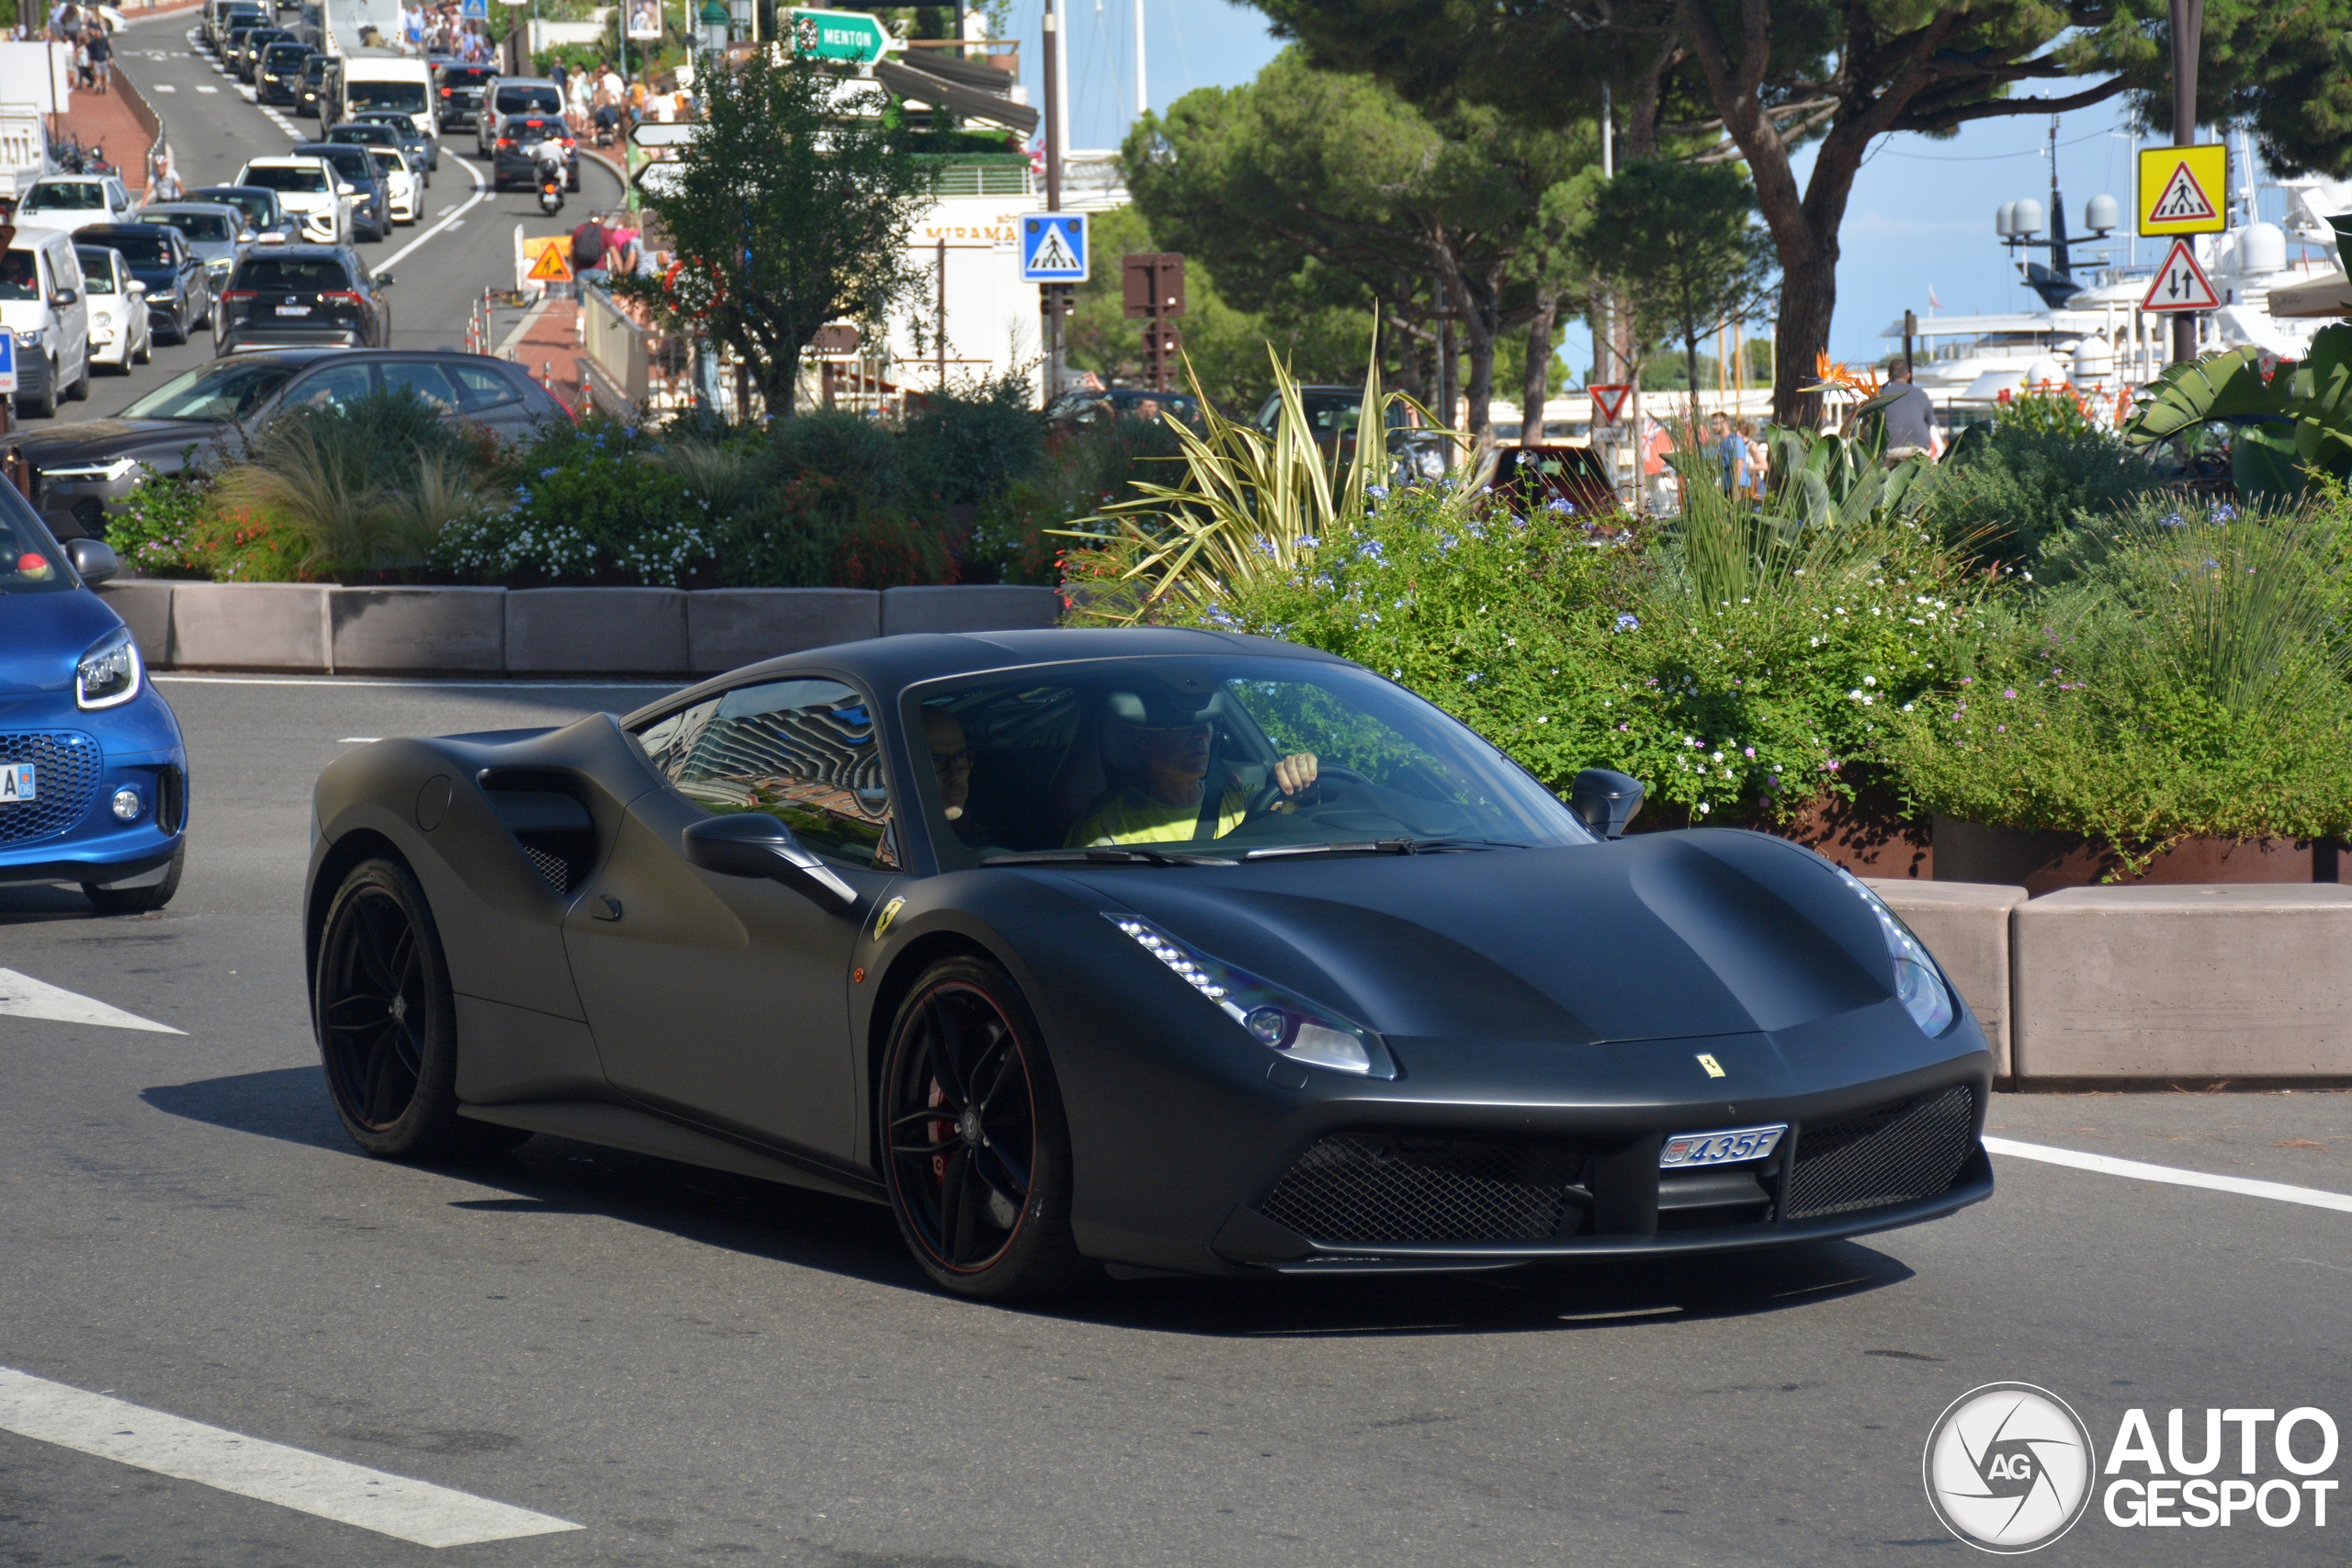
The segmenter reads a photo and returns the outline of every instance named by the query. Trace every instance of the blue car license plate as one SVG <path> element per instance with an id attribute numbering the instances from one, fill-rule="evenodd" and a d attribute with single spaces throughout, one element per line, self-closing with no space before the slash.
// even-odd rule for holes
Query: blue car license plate
<path id="1" fill-rule="evenodd" d="M 37 800 L 37 768 L 33 763 L 0 763 L 0 805 Z"/>
<path id="2" fill-rule="evenodd" d="M 1674 1169 L 1735 1163 L 1764 1158 L 1771 1154 L 1788 1128 L 1786 1123 L 1671 1135 L 1664 1141 L 1659 1159 L 1660 1169 Z"/>

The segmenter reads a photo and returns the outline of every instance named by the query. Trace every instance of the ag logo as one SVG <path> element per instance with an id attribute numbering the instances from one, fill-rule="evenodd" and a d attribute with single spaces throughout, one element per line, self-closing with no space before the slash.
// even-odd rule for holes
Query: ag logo
<path id="1" fill-rule="evenodd" d="M 1939 1519 L 1962 1541 L 1993 1553 L 2014 1554 L 2032 1551 L 2060 1538 L 2078 1521 L 2089 1505 L 2097 1459 L 2086 1427 L 2061 1399 L 2035 1385 L 2003 1382 L 1971 1390 L 1947 1408 L 1930 1431 L 1922 1462 L 1926 1491 Z"/>

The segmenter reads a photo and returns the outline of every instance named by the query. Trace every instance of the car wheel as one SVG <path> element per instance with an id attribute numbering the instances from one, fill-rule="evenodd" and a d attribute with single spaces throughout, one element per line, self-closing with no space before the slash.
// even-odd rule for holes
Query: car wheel
<path id="1" fill-rule="evenodd" d="M 85 344 L 79 373 L 74 382 L 68 388 L 66 395 L 71 400 L 83 401 L 88 400 L 93 376 L 92 357 Z"/>
<path id="2" fill-rule="evenodd" d="M 151 362 L 153 342 L 152 330 L 141 335 L 130 356 L 131 363 L 143 366 Z"/>
<path id="3" fill-rule="evenodd" d="M 1071 1177 L 1068 1134 L 1056 1080 L 1033 1016 L 1009 976 L 990 962 L 956 956 L 936 964 L 921 975 L 898 1011 L 882 1069 L 882 1160 L 891 1205 L 903 1238 L 926 1273 L 945 1291 L 967 1297 L 1000 1300 L 1042 1294 L 1068 1287 L 1086 1269 L 1070 1229 Z"/>
<path id="4" fill-rule="evenodd" d="M 348 1134 L 364 1151 L 382 1158 L 430 1158 L 512 1145 L 526 1134 L 458 1117 L 455 1087 L 458 1045 L 451 990 L 442 948 L 423 889 L 409 868 L 390 859 L 363 861 L 345 876 L 326 915 L 313 988 L 314 1025 L 333 1102 Z"/>
<path id="5" fill-rule="evenodd" d="M 92 884 L 83 884 L 84 894 L 100 913 L 110 915 L 146 913 L 164 908 L 175 894 L 183 874 L 187 843 L 184 835 L 175 851 L 162 881 L 152 886 L 111 888 Z"/>

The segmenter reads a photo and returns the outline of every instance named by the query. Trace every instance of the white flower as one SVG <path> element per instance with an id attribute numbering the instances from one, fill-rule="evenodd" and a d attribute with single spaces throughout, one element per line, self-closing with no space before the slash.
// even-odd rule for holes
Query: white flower
<path id="1" fill-rule="evenodd" d="M 1866 687 L 1874 687 L 1876 683 L 1874 676 L 1866 674 L 1862 679 L 1862 684 Z"/>

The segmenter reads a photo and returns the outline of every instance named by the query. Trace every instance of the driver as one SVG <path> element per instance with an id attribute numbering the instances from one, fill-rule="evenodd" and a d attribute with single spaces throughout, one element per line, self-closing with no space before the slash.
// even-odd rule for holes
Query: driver
<path id="1" fill-rule="evenodd" d="M 1225 837 L 1241 825 L 1249 811 L 1250 790 L 1231 769 L 1225 770 L 1213 810 L 1206 793 L 1222 694 L 1198 698 L 1170 692 L 1151 694 L 1150 700 L 1131 693 L 1112 693 L 1109 702 L 1110 722 L 1131 733 L 1141 768 L 1141 784 L 1113 790 L 1071 829 L 1067 841 L 1071 847 L 1168 842 Z M 1317 781 L 1317 758 L 1303 751 L 1283 758 L 1274 766 L 1272 781 L 1283 797 L 1295 797 Z M 1290 810 L 1295 803 L 1285 799 L 1275 809 Z"/>

